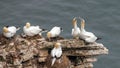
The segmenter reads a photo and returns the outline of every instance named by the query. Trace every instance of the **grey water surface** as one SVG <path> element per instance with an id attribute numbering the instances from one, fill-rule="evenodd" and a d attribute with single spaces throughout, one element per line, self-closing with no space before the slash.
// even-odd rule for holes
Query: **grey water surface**
<path id="1" fill-rule="evenodd" d="M 22 28 L 25 24 L 26 22 L 30 22 L 33 25 L 39 25 L 43 28 L 45 28 L 49 30 L 54 26 L 59 26 L 63 27 L 63 31 L 64 30 L 61 35 L 66 38 L 72 38 L 71 34 L 72 24 L 71 22 L 73 18 L 77 16 L 77 17 L 80 16 L 86 20 L 86 30 L 90 31 L 94 33 L 98 36 L 102 38 L 100 41 L 97 42 L 102 43 L 109 49 L 109 55 L 104 55 L 97 58 L 99 58 L 97 62 L 95 63 L 94 64 L 94 68 L 120 68 L 120 28 L 120 0 L 0 0 L 0 32 L 2 31 L 2 27 L 7 25 L 11 25 L 20 26 L 21 28 L 20 32 L 19 30 L 18 33 L 18 34 L 22 33 Z M 79 21 L 78 24 L 80 24 Z"/>

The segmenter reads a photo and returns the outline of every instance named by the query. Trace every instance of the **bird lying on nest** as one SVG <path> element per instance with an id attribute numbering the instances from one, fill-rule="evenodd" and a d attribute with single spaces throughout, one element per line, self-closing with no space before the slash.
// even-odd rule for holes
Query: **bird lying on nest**
<path id="1" fill-rule="evenodd" d="M 62 37 L 60 37 L 60 33 L 63 31 L 61 27 L 56 26 L 54 27 L 48 32 L 47 33 L 47 40 L 50 41 L 56 41 L 59 40 L 64 38 Z"/>
<path id="2" fill-rule="evenodd" d="M 28 21 L 25 26 L 23 28 L 24 35 L 21 35 L 24 37 L 28 36 L 32 37 L 36 35 L 38 35 L 42 36 L 42 32 L 43 33 L 48 31 L 45 29 L 40 28 L 40 26 L 31 26 L 31 25 Z"/>
<path id="3" fill-rule="evenodd" d="M 4 27 L 3 28 L 3 36 L 10 39 L 11 38 L 13 37 L 20 28 L 19 27 L 11 26 L 6 26 Z"/>

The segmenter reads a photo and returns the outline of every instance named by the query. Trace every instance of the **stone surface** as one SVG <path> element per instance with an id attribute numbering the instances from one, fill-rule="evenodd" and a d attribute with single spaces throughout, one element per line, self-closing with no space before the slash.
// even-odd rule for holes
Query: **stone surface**
<path id="1" fill-rule="evenodd" d="M 87 44 L 83 41 L 82 40 L 70 39 L 64 39 L 50 42 L 48 41 L 44 38 L 40 36 L 28 37 L 24 38 L 19 35 L 18 35 L 11 39 L 8 39 L 0 35 L 0 67 L 7 68 L 67 68 L 92 68 L 93 66 L 93 62 L 97 61 L 96 55 L 97 56 L 104 54 L 108 54 L 108 50 L 103 44 L 99 43 Z M 51 62 L 50 54 L 51 50 L 52 49 L 55 42 L 59 42 L 62 43 L 63 56 L 62 63 L 57 63 L 57 60 L 53 67 L 50 66 Z"/>

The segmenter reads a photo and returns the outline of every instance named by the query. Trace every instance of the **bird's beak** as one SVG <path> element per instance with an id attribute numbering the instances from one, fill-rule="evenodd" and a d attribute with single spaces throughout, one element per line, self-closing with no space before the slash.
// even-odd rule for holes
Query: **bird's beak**
<path id="1" fill-rule="evenodd" d="M 9 31 L 7 27 L 3 27 L 3 32 L 8 33 L 6 32 L 10 32 Z"/>
<path id="2" fill-rule="evenodd" d="M 73 18 L 72 22 L 73 26 L 75 26 L 77 22 L 76 18 L 77 17 Z"/>
<path id="3" fill-rule="evenodd" d="M 31 26 L 29 22 L 27 22 L 26 25 L 27 29 L 28 28 Z"/>
<path id="4" fill-rule="evenodd" d="M 20 31 L 20 27 L 16 27 L 18 32 L 19 29 Z"/>

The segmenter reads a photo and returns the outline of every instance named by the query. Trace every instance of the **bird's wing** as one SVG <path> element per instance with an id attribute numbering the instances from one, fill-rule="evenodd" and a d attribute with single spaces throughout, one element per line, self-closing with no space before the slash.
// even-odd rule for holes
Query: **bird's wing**
<path id="1" fill-rule="evenodd" d="M 82 36 L 86 38 L 90 38 L 91 36 L 87 34 L 83 34 Z"/>
<path id="2" fill-rule="evenodd" d="M 51 31 L 61 31 L 61 27 L 58 27 L 56 26 L 52 28 Z"/>
<path id="3" fill-rule="evenodd" d="M 37 34 L 41 31 L 38 27 L 30 27 L 30 33 Z"/>
<path id="4" fill-rule="evenodd" d="M 61 57 L 62 53 L 62 51 L 60 51 L 58 55 L 58 57 Z"/>
<path id="5" fill-rule="evenodd" d="M 62 50 L 58 50 L 57 52 L 56 50 L 56 57 L 61 57 L 62 53 Z"/>
<path id="6" fill-rule="evenodd" d="M 51 52 L 51 56 L 54 57 L 55 57 L 55 52 L 56 52 L 54 48 Z"/>
<path id="7" fill-rule="evenodd" d="M 86 32 L 85 35 L 87 35 L 91 37 L 97 37 L 91 32 Z"/>
<path id="8" fill-rule="evenodd" d="M 89 38 L 84 39 L 87 40 L 85 41 L 91 43 L 96 41 L 97 39 L 97 37 L 91 37 Z"/>
<path id="9" fill-rule="evenodd" d="M 16 34 L 16 27 L 14 26 L 10 26 L 12 27 L 8 27 L 8 29 L 10 32 L 14 34 L 15 32 Z"/>
<path id="10" fill-rule="evenodd" d="M 55 31 L 57 27 L 56 26 L 52 28 L 51 31 Z"/>
<path id="11" fill-rule="evenodd" d="M 56 36 L 58 36 L 61 32 L 61 31 L 60 27 L 53 27 L 50 32 Z"/>

